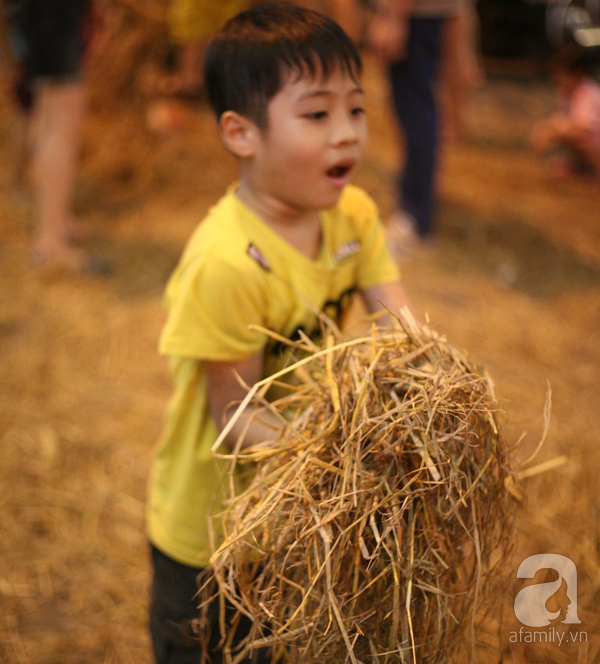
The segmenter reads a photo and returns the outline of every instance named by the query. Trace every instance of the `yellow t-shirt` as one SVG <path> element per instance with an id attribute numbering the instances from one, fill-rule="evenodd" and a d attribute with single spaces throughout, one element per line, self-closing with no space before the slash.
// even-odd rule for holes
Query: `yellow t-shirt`
<path id="1" fill-rule="evenodd" d="M 217 511 L 224 495 L 218 495 L 223 461 L 215 458 L 210 450 L 219 433 L 208 409 L 204 360 L 237 361 L 264 352 L 265 375 L 270 375 L 285 363 L 285 355 L 269 336 L 248 326 L 255 324 L 291 339 L 301 329 L 310 336 L 320 331 L 316 312 L 323 311 L 339 323 L 354 291 L 397 280 L 400 273 L 387 248 L 375 203 L 360 189 L 348 186 L 337 206 L 321 213 L 322 248 L 319 256 L 313 260 L 302 254 L 257 217 L 231 191 L 220 200 L 194 232 L 166 289 L 168 317 L 160 342 L 160 352 L 170 356 L 175 390 L 167 411 L 165 427 L 156 450 L 149 491 L 148 518 L 149 538 L 157 547 L 176 560 L 199 568 L 206 565 L 210 556 L 207 516 Z"/>

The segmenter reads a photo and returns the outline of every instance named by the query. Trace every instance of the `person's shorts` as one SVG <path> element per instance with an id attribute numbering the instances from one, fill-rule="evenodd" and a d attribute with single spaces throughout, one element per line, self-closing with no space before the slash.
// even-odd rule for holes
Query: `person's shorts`
<path id="1" fill-rule="evenodd" d="M 78 80 L 85 48 L 85 29 L 88 12 L 89 0 L 5 0 L 5 9 L 11 33 L 11 41 L 15 47 L 15 56 L 23 66 L 29 78 L 35 83 L 42 81 L 61 83 Z"/>
<path id="2" fill-rule="evenodd" d="M 200 616 L 195 597 L 198 589 L 197 579 L 202 569 L 188 566 L 174 560 L 151 545 L 152 578 L 149 626 L 156 664 L 198 664 L 205 662 L 201 640 L 192 628 L 192 622 Z M 213 664 L 222 664 L 225 660 L 220 637 L 220 605 L 217 596 L 208 608 L 204 630 L 204 641 Z M 267 649 L 255 650 L 253 659 L 244 658 L 241 664 L 271 664 L 272 658 Z M 250 620 L 243 615 L 238 623 L 233 646 L 248 635 L 251 625 Z M 233 607 L 226 602 L 225 620 L 229 622 L 234 614 Z"/>

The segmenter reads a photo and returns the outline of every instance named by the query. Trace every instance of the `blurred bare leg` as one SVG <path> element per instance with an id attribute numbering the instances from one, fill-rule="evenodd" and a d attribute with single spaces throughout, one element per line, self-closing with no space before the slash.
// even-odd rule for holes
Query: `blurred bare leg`
<path id="1" fill-rule="evenodd" d="M 452 139 L 460 137 L 464 130 L 464 110 L 465 102 L 471 92 L 483 84 L 484 76 L 478 57 L 478 25 L 475 11 L 466 11 L 461 14 L 447 21 L 444 38 L 444 56 L 442 60 L 442 75 L 444 102 L 443 119 L 445 136 Z"/>
<path id="2" fill-rule="evenodd" d="M 34 149 L 37 124 L 36 120 L 37 118 L 36 114 L 32 112 L 23 112 L 19 120 L 20 125 L 17 136 L 14 175 L 14 183 L 18 194 L 22 193 L 26 183 L 27 171 Z"/>
<path id="3" fill-rule="evenodd" d="M 181 81 L 181 88 L 180 92 L 191 94 L 197 93 L 203 87 L 202 72 L 202 65 L 204 53 L 204 43 L 200 42 L 184 44 L 179 47 L 178 56 L 178 70 Z"/>
<path id="4" fill-rule="evenodd" d="M 69 237 L 72 220 L 72 197 L 76 174 L 84 107 L 84 93 L 82 84 L 75 82 L 62 84 L 41 83 L 36 93 L 37 130 L 36 163 L 36 187 L 37 223 L 34 252 L 39 262 L 55 263 L 76 269 L 83 269 L 86 255 L 69 245 Z"/>

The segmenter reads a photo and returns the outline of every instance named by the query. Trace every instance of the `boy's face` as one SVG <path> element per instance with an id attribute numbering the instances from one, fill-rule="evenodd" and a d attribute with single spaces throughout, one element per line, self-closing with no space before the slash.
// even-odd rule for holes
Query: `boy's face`
<path id="1" fill-rule="evenodd" d="M 253 156 L 247 170 L 248 182 L 255 194 L 277 205 L 286 213 L 318 211 L 335 205 L 361 157 L 367 140 L 367 127 L 364 109 L 364 95 L 361 87 L 352 77 L 336 68 L 328 78 L 291 75 L 287 82 L 268 103 L 268 127 L 256 132 Z"/>

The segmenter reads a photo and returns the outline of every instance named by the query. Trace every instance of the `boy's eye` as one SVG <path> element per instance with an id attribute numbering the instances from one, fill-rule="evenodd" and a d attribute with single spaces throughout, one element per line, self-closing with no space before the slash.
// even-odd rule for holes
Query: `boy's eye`
<path id="1" fill-rule="evenodd" d="M 365 113 L 365 109 L 362 107 L 354 107 L 351 112 L 353 116 L 359 116 Z"/>
<path id="2" fill-rule="evenodd" d="M 319 120 L 323 119 L 327 117 L 327 111 L 315 111 L 317 112 L 306 113 L 305 117 L 312 120 Z"/>

